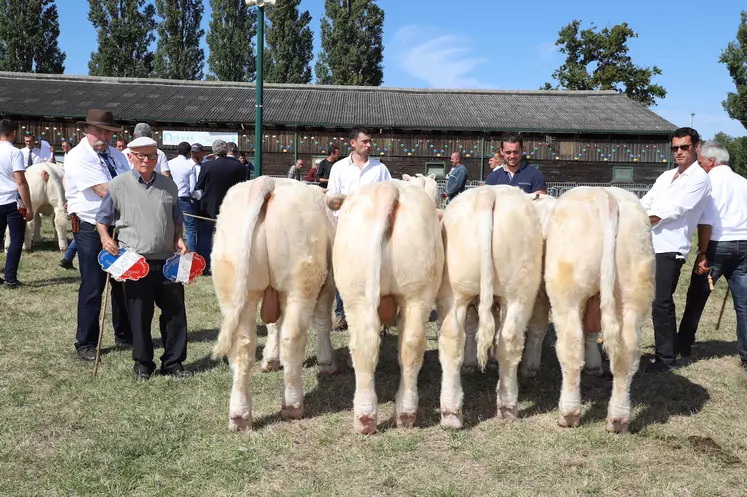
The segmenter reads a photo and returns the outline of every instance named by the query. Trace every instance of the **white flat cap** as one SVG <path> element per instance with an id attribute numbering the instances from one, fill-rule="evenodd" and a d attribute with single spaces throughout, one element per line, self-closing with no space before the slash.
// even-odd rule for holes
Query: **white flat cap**
<path id="1" fill-rule="evenodd" d="M 139 137 L 128 143 L 127 147 L 130 149 L 145 147 L 153 146 L 153 147 L 157 146 L 157 142 L 151 138 L 147 137 Z"/>

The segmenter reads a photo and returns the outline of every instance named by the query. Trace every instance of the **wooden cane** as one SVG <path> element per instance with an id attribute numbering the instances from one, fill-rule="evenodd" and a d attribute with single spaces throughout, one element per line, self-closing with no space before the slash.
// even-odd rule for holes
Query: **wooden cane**
<path id="1" fill-rule="evenodd" d="M 730 287 L 727 287 L 727 290 L 723 301 L 718 319 L 715 330 L 719 330 L 726 304 L 728 298 L 730 294 Z"/>
<path id="2" fill-rule="evenodd" d="M 97 345 L 95 363 L 93 373 L 93 379 L 97 376 L 98 367 L 100 362 L 100 356 L 102 340 L 104 329 L 104 323 L 106 314 L 106 310 L 108 303 L 109 290 L 110 284 L 110 279 L 111 275 L 107 271 L 104 292 L 104 299 L 100 315 L 100 328 Z"/>

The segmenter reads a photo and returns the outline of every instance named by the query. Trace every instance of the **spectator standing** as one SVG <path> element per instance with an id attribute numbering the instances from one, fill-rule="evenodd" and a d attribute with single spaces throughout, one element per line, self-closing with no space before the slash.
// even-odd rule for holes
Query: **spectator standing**
<path id="1" fill-rule="evenodd" d="M 747 369 L 747 179 L 735 173 L 729 166 L 729 152 L 720 143 L 705 141 L 698 152 L 698 163 L 708 175 L 711 185 L 711 193 L 704 215 L 706 220 L 699 225 L 699 231 L 710 228 L 710 233 L 702 234 L 699 238 L 710 241 L 705 252 L 699 251 L 693 270 L 687 294 L 686 304 L 676 341 L 676 353 L 683 357 L 689 357 L 702 312 L 711 293 L 707 278 L 709 272 L 715 284 L 723 274 L 727 281 L 732 294 L 737 320 L 737 340 L 741 366 Z M 705 222 L 711 222 L 712 226 L 708 226 Z"/>
<path id="2" fill-rule="evenodd" d="M 528 163 L 523 157 L 523 142 L 517 134 L 509 133 L 502 138 L 500 152 L 502 159 L 502 163 L 496 160 L 493 165 L 498 167 L 487 176 L 486 185 L 509 185 L 519 187 L 527 193 L 534 193 L 547 194 L 547 188 L 545 179 L 539 170 Z"/>
<path id="3" fill-rule="evenodd" d="M 169 168 L 171 172 L 173 180 L 177 186 L 179 203 L 184 215 L 184 225 L 187 245 L 190 251 L 197 251 L 196 223 L 196 219 L 189 216 L 197 214 L 196 202 L 193 197 L 197 180 L 194 162 L 190 159 L 191 145 L 187 142 L 181 142 L 177 147 L 178 156 L 169 161 Z"/>
<path id="4" fill-rule="evenodd" d="M 452 164 L 452 168 L 447 176 L 447 183 L 446 192 L 441 195 L 450 201 L 455 197 L 466 189 L 466 184 L 468 176 L 467 168 L 461 164 L 461 152 L 455 152 L 450 155 L 450 160 Z"/>
<path id="5" fill-rule="evenodd" d="M 295 164 L 291 166 L 288 172 L 287 177 L 290 179 L 294 179 L 301 182 L 301 171 L 303 167 L 303 159 L 298 159 Z"/>
<path id="6" fill-rule="evenodd" d="M 316 163 L 315 164 L 309 171 L 306 176 L 305 180 L 310 183 L 315 182 L 318 169 L 318 165 L 321 161 L 321 159 L 317 159 Z"/>
<path id="7" fill-rule="evenodd" d="M 5 288 L 16 289 L 20 284 L 17 278 L 17 272 L 22 252 L 26 226 L 26 222 L 32 220 L 34 216 L 31 203 L 29 189 L 25 176 L 25 165 L 21 151 L 13 145 L 16 137 L 18 126 L 16 122 L 4 118 L 0 123 L 0 233 L 5 233 L 6 226 L 9 230 L 10 244 L 6 254 L 4 280 L 0 277 L 0 282 Z M 18 196 L 25 208 L 22 214 L 17 200 Z"/>
<path id="8" fill-rule="evenodd" d="M 22 156 L 25 168 L 27 168 L 34 164 L 46 162 L 42 157 L 41 149 L 36 145 L 38 145 L 36 137 L 29 135 L 25 135 L 24 138 L 25 147 L 21 149 Z"/>
<path id="9" fill-rule="evenodd" d="M 84 137 L 68 154 L 65 172 L 66 195 L 68 202 L 68 213 L 72 215 L 74 238 L 77 245 L 81 281 L 78 293 L 76 340 L 75 347 L 80 359 L 94 361 L 99 332 L 99 318 L 106 277 L 98 262 L 98 254 L 103 249 L 96 225 L 96 216 L 109 187 L 109 182 L 119 175 L 131 171 L 128 162 L 121 152 L 110 145 L 114 132 L 120 132 L 122 127 L 116 124 L 110 111 L 93 109 L 88 112 L 86 121 L 76 123 L 84 127 Z M 126 310 L 124 294 L 121 283 L 111 280 L 111 294 L 112 316 L 116 345 L 131 346 L 132 334 Z"/>
<path id="10" fill-rule="evenodd" d="M 652 227 L 652 238 L 656 264 L 655 285 L 655 295 L 652 307 L 652 312 L 655 340 L 655 361 L 646 366 L 646 372 L 656 374 L 669 372 L 676 362 L 675 345 L 677 330 L 674 296 L 682 267 L 690 250 L 692 236 L 696 226 L 701 219 L 711 192 L 711 185 L 707 173 L 696 163 L 697 151 L 700 141 L 698 131 L 685 126 L 674 131 L 671 149 L 678 167 L 665 172 L 660 175 L 651 189 L 641 201 L 649 216 Z M 699 252 L 706 253 L 708 240 L 699 240 Z"/>
<path id="11" fill-rule="evenodd" d="M 338 146 L 334 145 L 330 145 L 327 150 L 328 155 L 327 158 L 321 161 L 318 166 L 317 173 L 317 178 L 321 187 L 327 189 L 331 170 L 335 162 L 338 161 L 340 154 L 340 150 Z"/>

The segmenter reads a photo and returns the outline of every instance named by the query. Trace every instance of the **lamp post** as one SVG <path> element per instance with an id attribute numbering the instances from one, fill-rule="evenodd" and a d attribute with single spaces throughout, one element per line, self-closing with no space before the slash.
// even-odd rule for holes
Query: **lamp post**
<path id="1" fill-rule="evenodd" d="M 264 5 L 274 5 L 277 0 L 245 0 L 246 6 L 258 6 L 257 49 L 257 65 L 255 85 L 256 102 L 255 129 L 255 151 L 254 155 L 255 177 L 262 176 L 262 133 L 263 111 L 263 63 L 264 41 Z"/>

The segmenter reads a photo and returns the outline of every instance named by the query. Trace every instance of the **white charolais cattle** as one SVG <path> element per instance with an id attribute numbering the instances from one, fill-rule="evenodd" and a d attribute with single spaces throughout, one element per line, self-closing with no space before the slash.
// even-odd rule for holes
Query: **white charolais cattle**
<path id="1" fill-rule="evenodd" d="M 464 357 L 465 343 L 465 323 L 468 309 L 479 296 L 478 313 L 479 322 L 475 351 L 479 365 L 484 368 L 497 333 L 493 309 L 495 299 L 500 307 L 500 328 L 497 339 L 497 357 L 500 375 L 497 391 L 497 413 L 504 418 L 515 418 L 518 414 L 518 392 L 517 369 L 521 360 L 525 334 L 535 301 L 541 278 L 542 252 L 542 239 L 538 215 L 529 197 L 518 188 L 507 186 L 486 186 L 468 190 L 456 197 L 444 211 L 443 222 L 445 249 L 445 262 L 442 284 L 438 296 L 438 313 L 442 321 L 439 340 L 439 356 L 443 372 L 441 398 L 441 425 L 448 428 L 460 428 L 462 424 L 462 390 L 460 372 Z"/>
<path id="2" fill-rule="evenodd" d="M 333 254 L 335 282 L 344 302 L 350 333 L 350 346 L 356 378 L 354 402 L 354 430 L 363 434 L 375 433 L 377 425 L 377 398 L 374 381 L 374 373 L 379 357 L 381 321 L 390 321 L 399 308 L 398 344 L 401 373 L 400 385 L 395 400 L 395 418 L 398 426 L 412 427 L 416 419 L 418 404 L 417 377 L 423 361 L 426 343 L 426 325 L 441 282 L 444 254 L 436 203 L 435 182 L 432 177 L 405 178 L 413 182 L 394 180 L 368 185 L 347 196 L 340 210 Z M 339 202 L 339 197 L 333 197 L 329 202 Z"/>
<path id="3" fill-rule="evenodd" d="M 563 377 L 559 406 L 559 426 L 579 426 L 581 410 L 580 377 L 586 353 L 594 361 L 593 368 L 602 367 L 597 348 L 584 347 L 583 317 L 588 301 L 598 295 L 601 311 L 601 327 L 613 377 L 613 387 L 607 415 L 606 430 L 612 432 L 625 432 L 628 428 L 630 413 L 630 384 L 640 362 L 639 335 L 643 321 L 649 313 L 653 297 L 654 257 L 648 217 L 634 194 L 618 188 L 578 187 L 561 196 L 554 208 L 546 242 L 545 281 L 557 337 L 556 349 Z"/>
<path id="4" fill-rule="evenodd" d="M 53 216 L 55 231 L 57 236 L 59 249 L 63 251 L 67 249 L 68 216 L 65 208 L 66 200 L 63 182 L 64 171 L 60 166 L 50 163 L 38 163 L 26 168 L 26 179 L 29 187 L 34 219 L 27 223 L 24 241 L 24 249 L 31 251 L 33 243 L 41 243 L 41 215 Z M 9 245 L 10 238 L 6 230 L 5 242 L 6 250 Z"/>
<path id="5" fill-rule="evenodd" d="M 335 230 L 334 221 L 324 202 L 324 195 L 320 188 L 288 179 L 275 179 L 264 176 L 232 187 L 223 201 L 217 221 L 212 258 L 213 279 L 223 318 L 219 336 L 213 352 L 215 357 L 227 356 L 233 368 L 233 383 L 230 401 L 229 428 L 233 430 L 251 430 L 252 415 L 251 374 L 257 344 L 256 317 L 258 302 L 262 300 L 261 316 L 264 322 L 277 322 L 278 334 L 269 333 L 267 355 L 270 363 L 278 357 L 284 371 L 284 378 L 281 415 L 296 419 L 303 415 L 302 367 L 310 322 L 317 334 L 317 362 L 322 373 L 333 373 L 336 369 L 330 335 L 332 325 L 330 312 L 335 293 L 331 261 Z"/>

